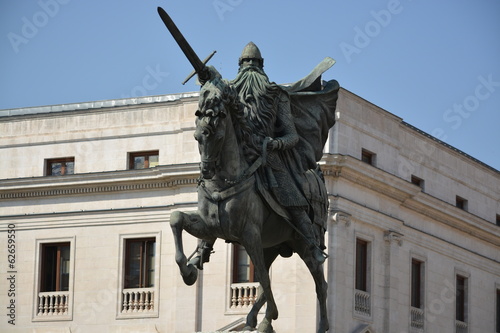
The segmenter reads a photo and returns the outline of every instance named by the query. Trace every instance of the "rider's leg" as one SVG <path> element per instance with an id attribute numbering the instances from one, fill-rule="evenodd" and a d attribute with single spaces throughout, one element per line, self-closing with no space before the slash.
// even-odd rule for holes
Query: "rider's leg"
<path id="1" fill-rule="evenodd" d="M 309 217 L 304 209 L 294 208 L 290 208 L 289 212 L 292 218 L 292 222 L 299 230 L 303 235 L 305 239 L 308 244 L 314 259 L 320 263 L 324 262 L 326 258 L 320 248 L 320 244 L 319 239 L 316 239 L 312 223 Z"/>
<path id="2" fill-rule="evenodd" d="M 189 264 L 191 264 L 198 268 L 199 270 L 203 270 L 203 264 L 210 261 L 209 260 L 210 254 L 211 254 L 213 250 L 213 246 L 216 240 L 212 240 L 201 240 L 198 245 L 196 252 L 196 256 L 193 258 L 189 260 Z"/>

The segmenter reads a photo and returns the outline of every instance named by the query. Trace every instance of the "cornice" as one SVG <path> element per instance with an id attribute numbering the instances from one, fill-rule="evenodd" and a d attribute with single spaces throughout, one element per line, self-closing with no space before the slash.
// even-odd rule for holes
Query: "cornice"
<path id="1" fill-rule="evenodd" d="M 398 201 L 403 202 L 420 192 L 419 187 L 405 180 L 395 176 L 381 169 L 375 167 L 351 156 L 334 154 L 326 154 L 321 161 L 321 168 L 325 176 L 340 177 L 384 195 Z"/>
<path id="2" fill-rule="evenodd" d="M 358 185 L 369 189 L 379 194 L 397 201 L 401 207 L 411 210 L 417 214 L 426 216 L 433 220 L 454 228 L 460 231 L 500 247 L 500 228 L 492 223 L 421 191 L 420 187 L 387 172 L 370 165 L 350 156 L 330 154 L 324 156 L 321 162 L 321 167 L 325 176 L 328 177 L 345 179 Z"/>
<path id="3" fill-rule="evenodd" d="M 478 238 L 500 247 L 500 228 L 492 223 L 485 220 L 429 195 L 421 192 L 419 195 L 415 196 L 410 200 L 405 201 L 402 206 L 434 220 Z"/>
<path id="4" fill-rule="evenodd" d="M 99 193 L 104 193 L 126 191 L 135 191 L 154 190 L 179 187 L 184 186 L 196 186 L 199 175 L 199 168 L 197 163 L 190 164 L 159 166 L 154 168 L 138 170 L 128 170 L 109 172 L 81 174 L 51 177 L 38 177 L 0 180 L 0 200 L 32 198 L 54 196 L 85 195 L 93 195 Z"/>

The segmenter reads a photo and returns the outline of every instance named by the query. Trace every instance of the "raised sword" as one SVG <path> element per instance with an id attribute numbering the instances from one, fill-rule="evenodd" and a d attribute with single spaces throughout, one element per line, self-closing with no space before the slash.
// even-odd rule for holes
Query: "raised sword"
<path id="1" fill-rule="evenodd" d="M 184 84 L 196 74 L 198 74 L 200 81 L 204 82 L 210 79 L 210 73 L 206 65 L 206 64 L 212 57 L 217 51 L 214 51 L 206 58 L 202 61 L 194 51 L 190 45 L 179 30 L 173 21 L 163 8 L 158 7 L 158 12 L 162 20 L 169 31 L 195 70 L 184 80 L 182 84 Z"/>

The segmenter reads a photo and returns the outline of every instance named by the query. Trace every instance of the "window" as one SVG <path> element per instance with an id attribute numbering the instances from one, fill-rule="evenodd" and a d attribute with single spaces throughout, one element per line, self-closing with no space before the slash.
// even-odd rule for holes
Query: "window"
<path id="1" fill-rule="evenodd" d="M 74 174 L 74 157 L 66 157 L 68 158 L 47 159 L 45 165 L 46 165 L 45 176 L 59 176 L 63 175 Z"/>
<path id="2" fill-rule="evenodd" d="M 500 289 L 497 289 L 496 292 L 496 333 L 500 333 Z"/>
<path id="3" fill-rule="evenodd" d="M 500 333 L 500 289 L 497 289 L 497 321 L 496 332 L 499 333 Z"/>
<path id="4" fill-rule="evenodd" d="M 423 264 L 420 260 L 412 259 L 411 272 L 411 306 L 420 310 L 423 306 L 423 268 Z"/>
<path id="5" fill-rule="evenodd" d="M 58 244 L 42 244 L 41 272 L 40 292 L 65 291 L 69 291 L 69 274 L 70 252 L 70 243 L 60 243 Z"/>
<path id="6" fill-rule="evenodd" d="M 155 238 L 149 238 L 145 239 L 126 239 L 125 260 L 125 265 L 124 288 L 149 288 L 154 287 L 155 263 Z"/>
<path id="7" fill-rule="evenodd" d="M 227 311 L 234 314 L 237 313 L 246 313 L 251 306 L 255 303 L 261 292 L 260 285 L 256 278 L 253 264 L 244 247 L 238 244 L 232 244 L 232 267 L 230 272 L 232 283 L 231 283 L 228 295 L 228 307 Z"/>
<path id="8" fill-rule="evenodd" d="M 129 153 L 129 169 L 145 169 L 154 167 L 159 165 L 159 151 L 158 150 L 154 151 L 139 152 Z"/>
<path id="9" fill-rule="evenodd" d="M 370 282 L 370 268 L 371 266 L 370 242 L 357 238 L 355 248 L 355 278 L 354 285 L 355 283 L 354 296 L 354 313 L 361 316 L 364 318 L 371 316 L 371 305 Z"/>
<path id="10" fill-rule="evenodd" d="M 358 239 L 356 241 L 356 266 L 355 289 L 367 292 L 368 290 L 367 286 L 368 266 L 368 242 Z"/>
<path id="11" fill-rule="evenodd" d="M 63 240 L 51 241 L 45 240 L 37 242 L 36 250 L 37 266 L 35 281 L 36 281 L 33 306 L 33 321 L 72 320 L 73 289 L 72 278 L 74 270 L 74 238 L 67 238 Z"/>
<path id="12" fill-rule="evenodd" d="M 411 275 L 410 306 L 410 332 L 414 327 L 420 331 L 424 330 L 424 322 L 425 324 L 424 315 L 424 264 L 422 261 L 412 258 L 411 263 Z"/>
<path id="13" fill-rule="evenodd" d="M 496 216 L 496 225 L 499 226 L 500 226 L 500 216 L 498 213 Z"/>
<path id="14" fill-rule="evenodd" d="M 457 196 L 456 197 L 456 207 L 461 208 L 459 209 L 467 210 L 467 206 L 468 202 L 467 200 L 461 197 Z"/>
<path id="15" fill-rule="evenodd" d="M 362 150 L 361 159 L 362 161 L 371 165 L 375 165 L 375 154 L 367 150 L 363 149 Z"/>
<path id="16" fill-rule="evenodd" d="M 244 247 L 238 244 L 233 244 L 233 275 L 232 279 L 233 283 L 239 283 L 256 282 L 254 271 L 254 266 L 249 257 Z"/>
<path id="17" fill-rule="evenodd" d="M 424 180 L 420 178 L 413 175 L 411 175 L 411 183 L 412 183 L 418 186 L 423 190 L 424 190 Z"/>
<path id="18" fill-rule="evenodd" d="M 120 235 L 120 257 L 122 258 L 119 269 L 121 278 L 118 286 L 119 290 L 117 304 L 117 319 L 126 318 L 135 318 L 158 317 L 159 313 L 159 293 L 158 282 L 160 278 L 159 273 L 159 261 L 155 253 L 161 253 L 160 244 L 161 246 L 160 233 L 144 233 L 146 234 Z"/>
<path id="19" fill-rule="evenodd" d="M 467 292 L 468 286 L 467 285 L 468 279 L 465 277 L 457 274 L 456 279 L 456 320 L 465 323 L 467 322 L 467 303 L 468 301 L 467 296 Z"/>

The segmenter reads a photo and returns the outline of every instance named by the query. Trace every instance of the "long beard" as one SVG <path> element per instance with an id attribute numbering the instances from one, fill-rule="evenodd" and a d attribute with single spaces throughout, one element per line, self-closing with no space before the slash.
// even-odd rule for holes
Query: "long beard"
<path id="1" fill-rule="evenodd" d="M 248 143 L 258 152 L 260 152 L 262 143 L 265 137 L 274 137 L 274 126 L 279 93 L 279 87 L 275 84 L 270 82 L 267 76 L 262 69 L 255 67 L 247 67 L 240 70 L 236 78 L 231 83 L 238 92 L 240 100 L 244 107 L 244 114 L 247 124 L 252 131 L 251 139 Z"/>

